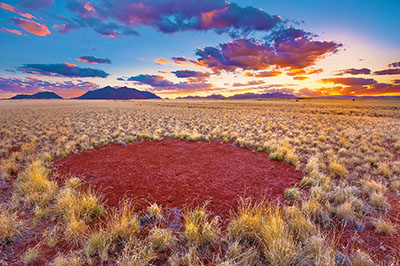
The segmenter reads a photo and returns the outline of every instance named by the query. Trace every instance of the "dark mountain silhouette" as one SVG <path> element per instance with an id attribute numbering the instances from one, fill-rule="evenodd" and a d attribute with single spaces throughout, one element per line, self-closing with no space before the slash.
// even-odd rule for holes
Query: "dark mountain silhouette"
<path id="1" fill-rule="evenodd" d="M 55 93 L 53 92 L 44 91 L 46 92 L 39 92 L 35 94 L 32 95 L 22 94 L 17 95 L 9 99 L 64 99 Z"/>
<path id="2" fill-rule="evenodd" d="M 229 97 L 225 97 L 219 94 L 215 94 L 203 97 L 199 96 L 193 96 L 179 97 L 176 99 L 247 99 L 268 98 L 296 98 L 296 96 L 295 95 L 282 93 L 276 92 L 278 93 L 268 93 L 260 94 L 252 93 L 236 94 L 232 96 Z"/>
<path id="3" fill-rule="evenodd" d="M 287 94 L 278 92 L 274 93 L 264 93 L 262 94 L 252 93 L 236 94 L 228 98 L 241 99 L 246 99 L 265 98 L 295 98 L 296 96 L 291 94 Z"/>
<path id="4" fill-rule="evenodd" d="M 125 99 L 123 100 L 132 99 L 160 99 L 160 97 L 152 93 L 145 91 L 141 91 L 136 89 L 125 87 L 115 88 L 108 86 L 97 90 L 89 91 L 84 94 L 80 96 L 75 98 L 76 99 Z"/>
<path id="5" fill-rule="evenodd" d="M 222 95 L 218 94 L 211 94 L 213 95 L 203 96 L 191 96 L 181 97 L 177 97 L 177 99 L 224 99 L 226 98 Z"/>

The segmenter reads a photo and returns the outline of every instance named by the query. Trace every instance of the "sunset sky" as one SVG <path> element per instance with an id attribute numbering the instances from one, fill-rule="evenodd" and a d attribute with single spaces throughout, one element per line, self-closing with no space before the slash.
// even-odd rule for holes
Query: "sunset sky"
<path id="1" fill-rule="evenodd" d="M 76 97 L 87 91 L 106 86 L 125 86 L 150 91 L 164 98 L 174 98 L 179 96 L 221 94 L 227 96 L 246 92 L 258 93 L 279 92 L 303 96 L 358 95 L 400 95 L 400 0 L 339 0 L 335 1 L 317 0 L 284 0 L 280 1 L 258 0 L 240 0 L 229 2 L 221 0 L 100 0 L 96 1 L 60 0 L 18 0 L 0 2 L 0 98 L 7 98 L 21 93 L 30 94 L 42 91 L 52 91 L 63 97 Z"/>

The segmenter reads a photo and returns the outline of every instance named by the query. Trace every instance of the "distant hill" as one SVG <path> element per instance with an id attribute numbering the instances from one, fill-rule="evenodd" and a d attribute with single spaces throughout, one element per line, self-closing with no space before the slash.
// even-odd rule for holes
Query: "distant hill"
<path id="1" fill-rule="evenodd" d="M 39 92 L 35 94 L 32 95 L 22 94 L 17 95 L 9 99 L 64 99 L 55 93 L 53 92 L 44 91 L 46 92 Z"/>
<path id="2" fill-rule="evenodd" d="M 229 98 L 240 99 L 246 99 L 265 98 L 296 98 L 296 96 L 291 94 L 287 94 L 278 92 L 276 93 L 267 93 L 261 94 L 251 93 L 237 94 L 229 97 Z"/>
<path id="3" fill-rule="evenodd" d="M 97 90 L 89 91 L 82 95 L 78 97 L 74 98 L 75 99 L 119 99 L 123 100 L 132 99 L 161 99 L 160 97 L 152 93 L 145 91 L 141 91 L 136 89 L 125 87 L 115 88 L 108 86 Z"/>
<path id="4" fill-rule="evenodd" d="M 383 99 L 400 98 L 400 96 L 363 96 L 345 95 L 336 95 L 332 96 L 321 96 L 317 98 L 334 98 L 351 99 Z"/>
<path id="5" fill-rule="evenodd" d="M 228 97 L 224 97 L 223 95 L 218 94 L 214 94 L 207 96 L 201 97 L 203 96 L 193 96 L 179 97 L 176 99 L 247 99 L 268 98 L 296 98 L 296 96 L 291 94 L 287 94 L 281 93 L 277 92 L 279 93 L 268 93 L 260 94 L 252 93 L 236 94 L 232 96 Z"/>
<path id="6" fill-rule="evenodd" d="M 218 94 L 211 94 L 213 95 L 203 96 L 191 96 L 181 97 L 177 97 L 177 99 L 224 99 L 226 98 L 222 95 Z"/>

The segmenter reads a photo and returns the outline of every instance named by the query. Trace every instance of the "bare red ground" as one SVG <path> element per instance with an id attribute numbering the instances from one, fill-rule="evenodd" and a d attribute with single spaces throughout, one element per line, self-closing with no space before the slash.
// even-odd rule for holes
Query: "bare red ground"
<path id="1" fill-rule="evenodd" d="M 231 210 L 235 209 L 240 197 L 250 197 L 256 200 L 265 199 L 269 200 L 282 199 L 285 189 L 299 182 L 302 177 L 302 173 L 286 163 L 269 160 L 266 153 L 238 147 L 230 143 L 223 144 L 216 141 L 209 142 L 201 141 L 192 142 L 173 139 L 166 139 L 157 142 L 153 141 L 136 142 L 125 146 L 119 145 L 114 145 L 92 150 L 55 162 L 55 169 L 62 179 L 73 175 L 82 177 L 85 183 L 102 192 L 109 206 L 117 206 L 120 200 L 125 197 L 135 201 L 139 210 L 149 206 L 149 202 L 155 202 L 164 207 L 183 209 L 188 206 L 201 205 L 209 200 L 208 209 L 214 214 L 226 218 Z"/>

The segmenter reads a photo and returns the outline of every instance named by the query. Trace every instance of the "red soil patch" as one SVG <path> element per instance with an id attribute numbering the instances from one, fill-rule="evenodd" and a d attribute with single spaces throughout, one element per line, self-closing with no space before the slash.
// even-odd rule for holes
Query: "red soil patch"
<path id="1" fill-rule="evenodd" d="M 209 201 L 208 208 L 214 215 L 219 215 L 223 218 L 228 217 L 230 210 L 234 209 L 238 204 L 239 197 L 250 197 L 256 201 L 263 199 L 270 200 L 283 199 L 283 194 L 285 189 L 299 182 L 302 177 L 302 173 L 286 163 L 268 160 L 268 153 L 238 147 L 232 144 L 225 144 L 215 141 L 210 142 L 200 141 L 193 142 L 170 139 L 166 139 L 157 142 L 153 141 L 136 142 L 128 145 L 114 145 L 83 152 L 55 162 L 55 170 L 60 176 L 62 180 L 72 175 L 83 177 L 84 183 L 98 190 L 104 195 L 108 206 L 118 206 L 121 199 L 126 198 L 133 199 L 139 212 L 148 206 L 150 202 L 155 202 L 164 207 L 182 209 L 199 205 Z"/>

